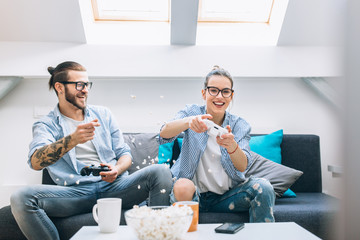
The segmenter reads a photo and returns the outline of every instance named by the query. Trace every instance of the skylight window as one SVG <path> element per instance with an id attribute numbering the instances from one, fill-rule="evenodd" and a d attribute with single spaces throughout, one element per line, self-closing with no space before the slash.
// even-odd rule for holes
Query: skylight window
<path id="1" fill-rule="evenodd" d="M 274 0 L 213 0 L 200 0 L 198 21 L 201 22 L 249 22 L 268 23 L 271 15 L 271 12 Z"/>
<path id="2" fill-rule="evenodd" d="M 198 22 L 249 22 L 268 23 L 270 18 L 272 8 L 274 0 L 199 0 L 199 11 Z M 111 20 L 134 21 L 170 21 L 170 0 L 92 0 L 92 2 L 95 20 Z"/>
<path id="3" fill-rule="evenodd" d="M 170 0 L 92 0 L 94 15 L 95 20 L 102 20 L 143 21 L 169 21 L 170 17 Z"/>
<path id="4" fill-rule="evenodd" d="M 195 45 L 201 46 L 206 45 L 227 46 L 231 45 L 242 46 L 275 46 L 278 40 L 289 0 L 214 0 L 184 1 L 180 0 L 172 4 L 171 0 L 83 0 L 79 2 L 83 10 L 82 15 L 86 29 L 87 41 L 90 43 L 156 45 L 172 44 Z"/>

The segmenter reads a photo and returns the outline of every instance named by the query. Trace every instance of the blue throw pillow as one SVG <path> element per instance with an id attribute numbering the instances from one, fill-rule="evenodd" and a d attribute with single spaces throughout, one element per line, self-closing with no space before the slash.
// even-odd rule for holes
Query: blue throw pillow
<path id="1" fill-rule="evenodd" d="M 163 144 L 159 146 L 158 159 L 159 160 L 158 163 L 160 164 L 167 163 L 165 164 L 170 164 L 170 162 L 173 156 L 173 149 L 175 141 L 172 142 Z M 177 138 L 178 145 L 181 152 L 183 138 Z"/>
<path id="2" fill-rule="evenodd" d="M 283 130 L 279 130 L 277 131 L 267 135 L 259 136 L 255 136 L 251 137 L 250 142 L 250 149 L 255 152 L 264 157 L 277 163 L 281 164 L 281 148 L 280 146 L 282 142 L 283 136 Z"/>
<path id="3" fill-rule="evenodd" d="M 170 143 L 166 143 L 159 146 L 158 157 L 158 163 L 161 164 L 165 163 L 168 164 L 170 163 L 173 153 L 173 148 L 174 142 L 168 142 Z"/>
<path id="4" fill-rule="evenodd" d="M 283 137 L 283 131 L 282 129 L 267 135 L 259 136 L 255 136 L 251 137 L 250 142 L 250 149 L 260 155 L 279 164 L 281 164 L 281 149 L 280 145 L 281 145 Z M 283 195 L 282 197 L 296 197 L 296 195 L 292 190 L 288 189 Z"/>

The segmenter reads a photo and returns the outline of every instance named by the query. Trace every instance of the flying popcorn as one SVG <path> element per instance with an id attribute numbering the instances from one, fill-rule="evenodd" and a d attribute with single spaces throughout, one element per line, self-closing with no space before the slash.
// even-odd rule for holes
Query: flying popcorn
<path id="1" fill-rule="evenodd" d="M 133 99 L 136 99 L 136 96 L 135 95 L 131 95 L 129 96 Z"/>

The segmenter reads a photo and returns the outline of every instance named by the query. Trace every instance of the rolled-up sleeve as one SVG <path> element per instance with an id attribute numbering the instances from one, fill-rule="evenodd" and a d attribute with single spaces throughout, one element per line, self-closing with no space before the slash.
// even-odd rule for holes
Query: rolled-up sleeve
<path id="1" fill-rule="evenodd" d="M 176 114 L 174 118 L 169 121 L 172 121 L 185 118 L 186 117 L 190 115 L 187 113 L 189 110 L 189 106 L 187 105 L 185 109 L 181 110 Z M 159 136 L 158 140 L 160 145 L 174 141 L 180 134 L 177 135 L 171 138 L 162 138 L 159 134 Z M 166 124 L 166 123 L 161 126 L 160 131 L 161 133 L 161 131 Z"/>

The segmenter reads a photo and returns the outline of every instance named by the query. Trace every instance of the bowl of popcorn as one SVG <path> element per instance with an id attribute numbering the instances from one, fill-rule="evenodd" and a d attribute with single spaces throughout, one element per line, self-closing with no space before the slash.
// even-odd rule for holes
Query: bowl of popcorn
<path id="1" fill-rule="evenodd" d="M 181 239 L 187 231 L 192 221 L 193 211 L 189 206 L 167 206 L 153 207 L 141 206 L 143 207 L 134 206 L 133 208 L 125 212 L 125 218 L 127 225 L 131 227 L 139 240 L 168 240 Z"/>

